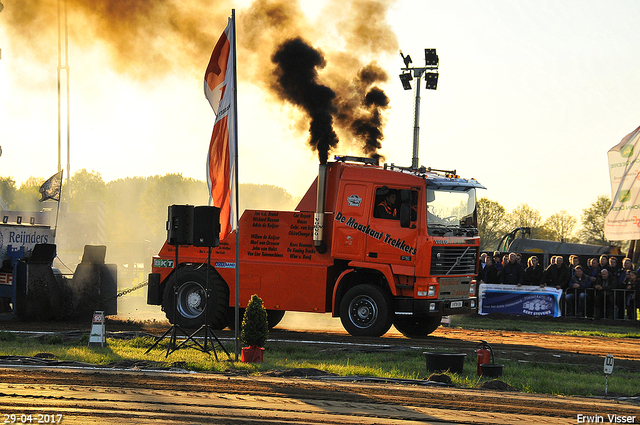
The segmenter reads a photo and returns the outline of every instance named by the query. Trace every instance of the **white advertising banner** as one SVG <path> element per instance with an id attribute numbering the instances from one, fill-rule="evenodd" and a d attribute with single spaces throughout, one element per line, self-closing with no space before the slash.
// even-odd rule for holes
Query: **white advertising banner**
<path id="1" fill-rule="evenodd" d="M 5 258 L 12 253 L 18 255 L 18 258 L 27 257 L 32 251 L 36 244 L 54 244 L 54 230 L 47 227 L 40 227 L 25 225 L 4 225 L 0 224 L 0 258 Z"/>
<path id="2" fill-rule="evenodd" d="M 498 284 L 479 284 L 479 314 L 484 315 L 492 313 L 498 313 L 514 315 L 520 315 L 537 317 L 538 316 L 544 316 L 561 317 L 560 301 L 563 290 L 552 287 L 525 286 Z"/>
<path id="3" fill-rule="evenodd" d="M 640 238 L 640 126 L 623 138 L 621 142 L 608 151 L 608 157 L 612 198 L 612 205 L 605 221 L 604 229 L 606 240 L 636 240 Z"/>

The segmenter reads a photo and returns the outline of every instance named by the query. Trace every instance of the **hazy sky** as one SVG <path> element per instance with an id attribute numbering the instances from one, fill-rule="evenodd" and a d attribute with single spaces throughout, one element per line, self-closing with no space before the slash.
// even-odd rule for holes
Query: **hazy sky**
<path id="1" fill-rule="evenodd" d="M 281 186 L 295 196 L 302 196 L 317 172 L 318 157 L 308 147 L 304 118 L 294 107 L 277 100 L 266 88 L 273 46 L 262 40 L 277 34 L 295 35 L 296 28 L 311 45 L 326 53 L 327 67 L 319 72 L 319 80 L 331 87 L 331 73 L 352 80 L 353 60 L 365 65 L 373 60 L 389 74 L 389 82 L 381 85 L 390 100 L 381 154 L 397 165 L 411 165 L 413 124 L 413 91 L 403 91 L 398 76 L 403 65 L 397 49 L 411 55 L 416 66 L 424 65 L 424 48 L 436 48 L 440 59 L 438 90 L 422 90 L 419 164 L 436 168 L 457 170 L 463 177 L 474 177 L 489 189 L 480 193 L 511 210 L 523 202 L 540 211 L 543 218 L 564 209 L 577 217 L 600 194 L 610 195 L 606 152 L 640 124 L 640 4 L 636 1 L 522 1 L 404 1 L 366 2 L 379 6 L 374 20 L 357 1 L 299 1 L 304 16 L 282 31 L 260 27 L 258 7 L 277 1 L 157 1 L 164 9 L 150 13 L 143 8 L 114 14 L 106 24 L 88 10 L 76 14 L 75 6 L 84 0 L 70 0 L 69 62 L 70 68 L 71 173 L 83 168 L 99 172 L 107 182 L 121 177 L 177 173 L 205 181 L 205 162 L 214 116 L 202 90 L 205 66 L 233 6 L 239 21 L 252 14 L 252 26 L 239 26 L 238 35 L 242 48 L 239 59 L 239 146 L 241 183 L 265 183 Z M 56 70 L 57 56 L 56 0 L 25 1 L 3 0 L 5 8 L 0 15 L 0 147 L 0 175 L 14 177 L 18 185 L 30 176 L 49 177 L 57 171 L 58 151 Z M 343 136 L 336 153 L 359 154 Z M 63 167 L 66 171 L 66 137 L 63 144 Z M 83 1 L 98 8 L 105 1 Z M 182 18 L 175 22 L 170 8 Z M 132 20 L 132 13 L 140 13 L 141 18 Z M 43 27 L 44 19 L 55 27 Z"/>

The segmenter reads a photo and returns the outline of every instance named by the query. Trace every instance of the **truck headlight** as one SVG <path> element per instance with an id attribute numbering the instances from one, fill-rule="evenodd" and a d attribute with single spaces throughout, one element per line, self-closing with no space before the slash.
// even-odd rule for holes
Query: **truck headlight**
<path id="1" fill-rule="evenodd" d="M 417 287 L 416 295 L 419 297 L 434 297 L 436 294 L 436 289 L 435 285 L 423 286 L 422 285 Z"/>
<path id="2" fill-rule="evenodd" d="M 471 296 L 475 296 L 476 294 L 476 283 L 471 282 L 473 283 L 470 284 L 469 295 Z"/>

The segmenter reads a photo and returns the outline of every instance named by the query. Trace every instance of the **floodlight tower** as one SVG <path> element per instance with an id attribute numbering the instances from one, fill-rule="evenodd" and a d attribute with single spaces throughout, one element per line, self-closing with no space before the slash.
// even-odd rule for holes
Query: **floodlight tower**
<path id="1" fill-rule="evenodd" d="M 419 166 L 418 161 L 419 139 L 420 98 L 420 79 L 424 77 L 426 84 L 426 89 L 434 90 L 437 88 L 439 59 L 435 49 L 425 49 L 425 67 L 410 67 L 412 60 L 409 55 L 404 55 L 401 50 L 400 53 L 406 67 L 400 69 L 404 72 L 399 76 L 405 90 L 411 90 L 411 85 L 410 81 L 414 78 L 417 80 L 414 104 L 414 123 L 413 148 L 412 169 L 416 170 Z M 427 71 L 436 71 L 434 72 L 425 72 Z"/>
<path id="2" fill-rule="evenodd" d="M 0 0 L 0 13 L 4 8 L 4 6 Z M 1 58 L 1 47 L 0 49 L 0 60 Z"/>
<path id="3" fill-rule="evenodd" d="M 66 105 L 66 132 L 67 170 L 66 201 L 68 206 L 70 201 L 70 110 L 69 99 L 70 95 L 69 84 L 68 42 L 68 37 L 67 0 L 58 0 L 58 55 L 57 78 L 58 104 L 58 171 L 62 171 L 62 159 L 61 155 L 62 149 L 62 126 L 61 122 L 63 113 L 62 112 L 61 87 L 64 83 L 66 90 L 65 107 Z"/>

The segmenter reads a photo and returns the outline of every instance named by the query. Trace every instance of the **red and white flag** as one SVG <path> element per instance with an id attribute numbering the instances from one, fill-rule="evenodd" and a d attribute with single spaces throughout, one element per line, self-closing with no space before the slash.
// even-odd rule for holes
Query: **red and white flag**
<path id="1" fill-rule="evenodd" d="M 221 209 L 220 216 L 220 239 L 222 239 L 235 228 L 236 218 L 236 212 L 233 207 L 235 196 L 237 174 L 235 167 L 235 159 L 237 146 L 234 115 L 236 106 L 234 93 L 235 73 L 234 53 L 235 23 L 231 17 L 227 26 L 217 43 L 213 51 L 204 76 L 204 92 L 216 116 L 207 157 L 207 180 L 210 196 L 210 204 Z"/>

